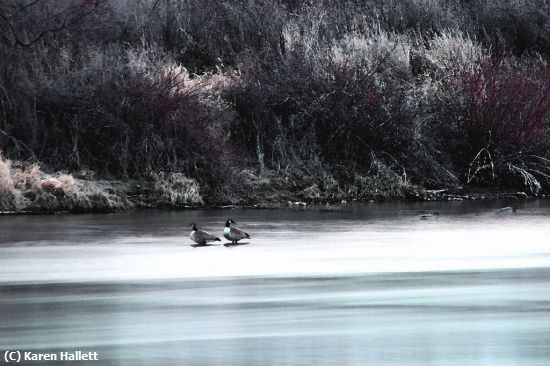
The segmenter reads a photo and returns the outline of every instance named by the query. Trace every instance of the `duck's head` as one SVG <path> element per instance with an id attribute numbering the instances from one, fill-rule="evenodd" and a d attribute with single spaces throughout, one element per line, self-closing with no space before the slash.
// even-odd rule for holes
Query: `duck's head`
<path id="1" fill-rule="evenodd" d="M 188 226 L 192 227 L 192 231 L 197 231 L 198 229 L 197 230 L 197 225 L 194 223 L 192 223 Z"/>
<path id="2" fill-rule="evenodd" d="M 226 227 L 228 227 L 232 224 L 236 223 L 234 220 L 230 219 L 229 218 L 226 222 Z"/>

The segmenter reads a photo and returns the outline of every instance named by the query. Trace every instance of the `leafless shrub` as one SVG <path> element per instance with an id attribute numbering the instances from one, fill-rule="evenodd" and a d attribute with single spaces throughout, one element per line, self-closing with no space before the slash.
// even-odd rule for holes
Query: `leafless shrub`
<path id="1" fill-rule="evenodd" d="M 535 193 L 550 184 L 549 173 L 550 146 L 549 142 L 550 122 L 550 75 L 547 69 L 517 69 L 505 63 L 481 63 L 472 71 L 460 74 L 451 85 L 456 91 L 447 95 L 444 103 L 441 117 L 447 127 L 439 127 L 444 139 L 445 149 L 453 159 L 455 168 L 463 173 L 466 183 L 487 184 L 498 184 L 504 186 L 519 185 Z"/>
<path id="2" fill-rule="evenodd" d="M 246 1 L 67 0 L 58 2 L 11 0 L 0 3 L 0 69 L 0 148 L 14 161 L 44 162 L 50 170 L 93 170 L 99 177 L 146 178 L 167 172 L 159 191 L 171 192 L 161 198 L 167 202 L 200 202 L 197 197 L 235 200 L 243 179 L 242 171 L 255 171 L 257 182 L 276 181 L 275 175 L 297 178 L 296 192 L 337 197 L 354 185 L 373 188 L 386 181 L 398 188 L 400 176 L 407 177 L 402 185 L 502 184 L 539 191 L 546 188 L 548 152 L 541 141 L 549 140 L 546 119 L 546 75 L 550 57 L 548 8 L 532 1 L 475 2 L 458 0 L 344 1 L 301 2 L 252 0 Z M 55 181 L 47 182 L 41 192 L 54 195 L 56 190 L 72 194 L 70 182 L 55 175 Z M 200 196 L 177 193 L 184 176 L 200 185 Z M 506 59 L 507 69 L 491 72 L 485 65 L 495 59 Z M 4 188 L 5 195 L 18 195 L 21 189 Z M 10 187 L 9 178 L 5 174 L 3 186 Z"/>

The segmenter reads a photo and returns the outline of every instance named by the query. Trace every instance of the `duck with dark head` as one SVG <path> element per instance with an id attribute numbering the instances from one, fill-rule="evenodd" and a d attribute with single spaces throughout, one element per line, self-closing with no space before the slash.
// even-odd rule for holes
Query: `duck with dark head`
<path id="1" fill-rule="evenodd" d="M 235 224 L 236 223 L 233 219 L 228 219 L 226 222 L 223 235 L 226 239 L 231 241 L 233 244 L 237 244 L 238 241 L 244 239 L 249 239 L 251 238 L 249 234 L 237 228 L 233 227 L 231 227 L 231 224 Z"/>
<path id="2" fill-rule="evenodd" d="M 192 227 L 192 231 L 190 234 L 190 239 L 192 240 L 200 246 L 206 246 L 208 242 L 217 241 L 221 241 L 221 239 L 207 232 L 202 230 L 198 230 L 198 226 L 194 223 L 190 223 L 192 224 L 188 225 Z"/>

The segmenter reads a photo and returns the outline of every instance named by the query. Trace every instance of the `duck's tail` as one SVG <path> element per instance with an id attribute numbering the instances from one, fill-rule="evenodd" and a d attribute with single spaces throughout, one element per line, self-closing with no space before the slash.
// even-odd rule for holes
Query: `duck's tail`
<path id="1" fill-rule="evenodd" d="M 251 238 L 249 234 L 245 232 L 245 235 L 247 239 L 250 239 Z"/>
<path id="2" fill-rule="evenodd" d="M 221 241 L 221 239 L 217 237 L 216 236 L 215 241 Z"/>

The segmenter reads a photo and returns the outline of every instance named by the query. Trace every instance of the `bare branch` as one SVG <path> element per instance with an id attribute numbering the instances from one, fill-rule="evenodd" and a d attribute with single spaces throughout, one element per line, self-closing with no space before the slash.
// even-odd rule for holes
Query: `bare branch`
<path id="1" fill-rule="evenodd" d="M 26 11 L 30 9 L 35 5 L 39 3 L 39 0 L 34 0 L 16 9 L 10 15 L 0 2 L 0 18 L 7 26 L 11 34 L 7 34 L 0 30 L 2 37 L 12 42 L 21 47 L 30 47 L 44 37 L 46 34 L 58 32 L 69 28 L 95 12 L 99 7 L 101 0 L 95 0 L 91 3 L 86 2 L 76 5 L 69 6 L 47 18 L 49 20 L 58 18 L 63 15 L 65 15 L 59 25 L 50 26 L 40 31 L 30 40 L 24 40 L 19 33 L 16 27 L 15 15 Z M 91 6 L 91 8 L 71 19 L 75 13 L 78 13 L 80 9 L 83 9 L 88 7 Z"/>

